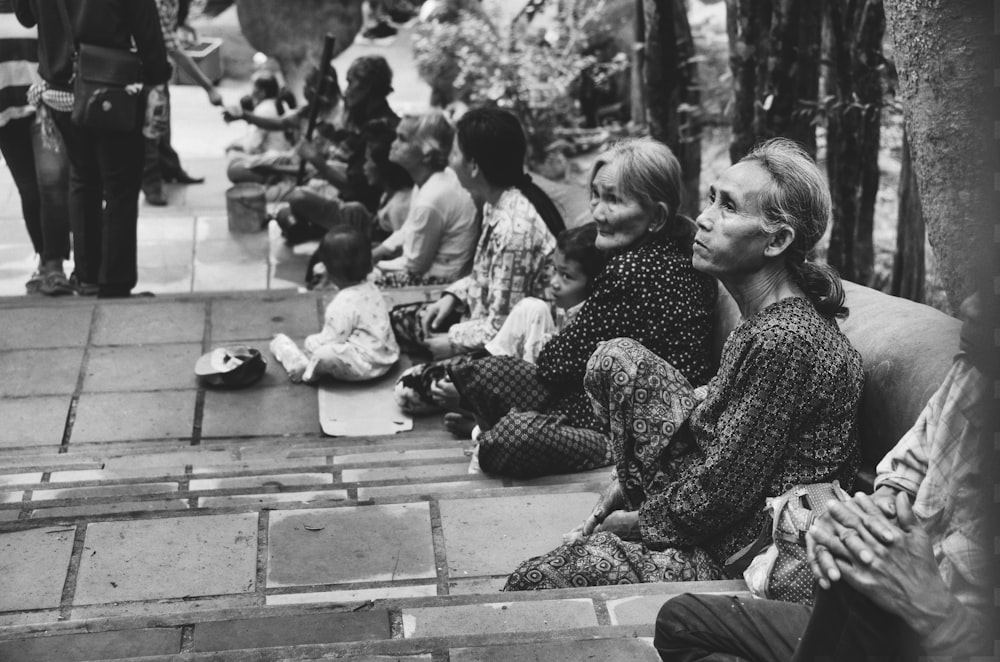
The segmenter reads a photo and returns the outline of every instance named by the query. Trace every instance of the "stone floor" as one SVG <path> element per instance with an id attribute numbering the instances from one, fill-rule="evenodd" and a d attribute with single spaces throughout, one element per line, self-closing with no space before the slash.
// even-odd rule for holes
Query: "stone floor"
<path id="1" fill-rule="evenodd" d="M 313 387 L 289 384 L 274 362 L 261 382 L 242 391 L 208 390 L 196 382 L 192 365 L 203 351 L 236 340 L 263 347 L 276 330 L 298 337 L 320 328 L 322 296 L 298 291 L 307 249 L 293 253 L 271 233 L 235 235 L 228 233 L 219 147 L 242 129 L 219 122 L 198 89 L 175 88 L 175 142 L 191 172 L 208 176 L 205 185 L 171 188 L 168 208 L 140 207 L 140 289 L 156 292 L 156 298 L 114 302 L 20 296 L 33 264 L 7 170 L 0 175 L 0 409 L 0 661 L 69 662 L 88 660 L 415 660 L 477 662 L 508 660 L 656 660 L 650 641 L 654 615 L 664 600 L 692 587 L 684 584 L 561 590 L 534 594 L 497 594 L 506 574 L 521 560 L 552 548 L 594 503 L 608 470 L 527 481 L 470 476 L 462 448 L 431 418 L 416 419 L 414 430 L 387 437 L 324 437 Z M 395 292 L 393 302 L 427 297 L 420 290 Z M 742 592 L 742 582 L 697 587 Z M 244 88 L 227 83 L 223 94 L 234 101 Z"/>

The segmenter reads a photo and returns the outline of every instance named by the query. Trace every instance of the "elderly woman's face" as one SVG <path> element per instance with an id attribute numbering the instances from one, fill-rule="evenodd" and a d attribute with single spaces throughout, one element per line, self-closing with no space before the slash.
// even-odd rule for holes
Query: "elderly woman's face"
<path id="1" fill-rule="evenodd" d="M 614 251 L 629 248 L 648 233 L 651 224 L 649 216 L 640 206 L 637 201 L 625 198 L 620 191 L 617 164 L 609 163 L 600 168 L 595 174 L 590 186 L 590 210 L 598 232 L 595 242 L 596 248 L 606 251 Z"/>
<path id="2" fill-rule="evenodd" d="M 714 185 L 710 187 L 709 199 L 710 205 L 696 218 L 697 232 L 694 239 L 693 254 L 693 265 L 697 270 L 717 276 L 754 273 L 763 265 L 765 248 L 771 237 L 764 231 L 758 203 L 758 192 L 771 181 L 770 175 L 758 164 L 752 162 L 736 163 L 723 173 Z"/>
<path id="3" fill-rule="evenodd" d="M 401 166 L 410 173 L 422 163 L 423 157 L 421 150 L 416 140 L 416 122 L 409 118 L 404 118 L 396 128 L 396 138 L 390 148 L 389 160 Z"/>

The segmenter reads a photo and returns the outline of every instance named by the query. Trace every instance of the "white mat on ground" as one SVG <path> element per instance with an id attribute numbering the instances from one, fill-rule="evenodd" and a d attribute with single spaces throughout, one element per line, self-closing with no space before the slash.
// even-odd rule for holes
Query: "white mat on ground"
<path id="1" fill-rule="evenodd" d="M 364 436 L 392 434 L 413 429 L 413 419 L 400 411 L 393 396 L 394 385 L 399 375 L 412 364 L 405 354 L 391 371 L 382 377 L 367 383 L 323 381 L 318 388 L 319 419 L 324 434 L 331 436 Z"/>

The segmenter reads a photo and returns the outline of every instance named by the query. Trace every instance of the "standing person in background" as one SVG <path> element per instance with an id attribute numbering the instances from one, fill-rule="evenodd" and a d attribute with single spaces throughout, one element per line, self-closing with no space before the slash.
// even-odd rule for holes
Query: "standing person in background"
<path id="1" fill-rule="evenodd" d="M 128 51 L 134 43 L 142 64 L 142 83 L 147 87 L 165 84 L 171 73 L 154 0 L 65 0 L 73 33 L 69 35 L 55 0 L 12 0 L 18 20 L 27 27 L 38 25 L 40 84 L 38 90 L 42 104 L 39 109 L 44 115 L 43 132 L 52 130 L 51 122 L 62 136 L 70 163 L 70 221 L 74 236 L 74 253 L 79 294 L 95 294 L 104 298 L 129 296 L 137 281 L 137 246 L 138 196 L 142 180 L 144 102 L 137 105 L 135 127 L 128 131 L 99 131 L 79 126 L 70 121 L 73 102 L 72 80 L 75 44 L 79 42 Z"/>
<path id="2" fill-rule="evenodd" d="M 163 189 L 164 182 L 176 182 L 182 184 L 196 184 L 204 182 L 204 178 L 191 176 L 183 169 L 176 151 L 171 145 L 169 84 L 165 83 L 149 90 L 149 95 L 161 95 L 164 108 L 162 132 L 156 137 L 146 136 L 145 157 L 142 187 L 147 204 L 164 207 L 168 201 Z M 205 90 L 212 105 L 222 106 L 223 100 L 213 83 L 184 50 L 177 39 L 176 32 L 182 23 L 179 19 L 179 15 L 187 16 L 191 0 L 155 0 L 164 42 L 169 56 L 177 66 Z"/>
<path id="3" fill-rule="evenodd" d="M 41 293 L 50 296 L 73 294 L 73 289 L 64 272 L 63 262 L 70 257 L 70 237 L 67 202 L 68 188 L 68 162 L 56 136 L 51 146 L 43 145 L 34 109 L 27 96 L 28 88 L 38 80 L 37 69 L 38 52 L 36 31 L 20 25 L 13 13 L 10 0 L 0 0 L 0 151 L 7 162 L 19 194 L 26 227 L 39 262 L 38 267 L 26 284 L 26 294 Z"/>

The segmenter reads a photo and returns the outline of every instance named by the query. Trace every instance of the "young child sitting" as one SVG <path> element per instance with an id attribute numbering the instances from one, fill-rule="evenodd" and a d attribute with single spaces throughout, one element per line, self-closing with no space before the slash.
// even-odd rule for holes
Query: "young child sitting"
<path id="1" fill-rule="evenodd" d="M 350 225 L 331 229 L 320 243 L 320 257 L 327 271 L 328 278 L 340 289 L 326 309 L 324 326 L 321 331 L 306 338 L 302 350 L 285 334 L 277 334 L 270 345 L 271 352 L 284 367 L 293 382 L 317 382 L 323 375 L 346 381 L 363 381 L 383 376 L 398 361 L 399 349 L 390 326 L 388 311 L 381 293 L 367 278 L 372 269 L 371 246 L 365 234 Z"/>
<path id="2" fill-rule="evenodd" d="M 590 223 L 574 228 L 565 230 L 559 234 L 553 260 L 553 272 L 550 282 L 550 289 L 556 306 L 554 320 L 551 306 L 546 302 L 533 297 L 526 298 L 517 303 L 497 334 L 485 347 L 492 355 L 513 356 L 534 363 L 542 347 L 554 334 L 560 332 L 570 324 L 592 291 L 594 280 L 604 267 L 608 258 L 594 246 L 597 232 L 595 223 Z"/>

